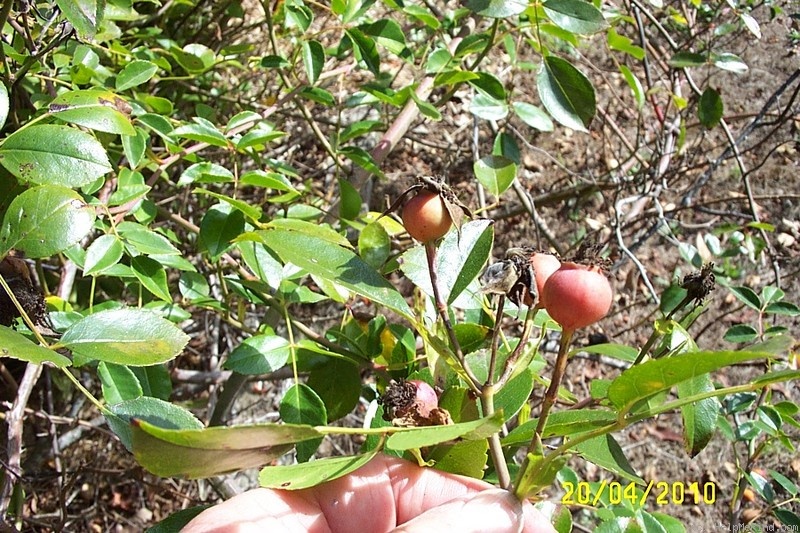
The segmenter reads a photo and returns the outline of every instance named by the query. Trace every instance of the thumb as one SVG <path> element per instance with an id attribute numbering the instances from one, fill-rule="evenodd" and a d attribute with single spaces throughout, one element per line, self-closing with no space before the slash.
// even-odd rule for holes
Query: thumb
<path id="1" fill-rule="evenodd" d="M 471 496 L 457 498 L 437 507 L 431 509 L 394 529 L 393 533 L 429 533 L 433 531 L 457 531 L 461 533 L 475 532 L 480 533 L 498 533 L 521 532 L 523 524 L 523 509 L 521 504 L 509 491 L 501 489 L 490 489 Z"/>

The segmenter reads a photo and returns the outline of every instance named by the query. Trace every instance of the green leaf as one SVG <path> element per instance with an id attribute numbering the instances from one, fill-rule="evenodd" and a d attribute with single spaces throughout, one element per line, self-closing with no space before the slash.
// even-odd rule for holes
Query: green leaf
<path id="1" fill-rule="evenodd" d="M 123 246 L 121 241 L 114 235 L 103 235 L 97 239 L 87 248 L 84 263 L 84 275 L 94 275 L 100 273 L 118 263 L 123 254 Z"/>
<path id="2" fill-rule="evenodd" d="M 165 364 L 159 364 L 155 365 L 150 365 L 142 367 L 129 367 L 140 383 L 144 395 L 153 397 L 167 401 L 172 393 L 172 382 L 170 372 Z"/>
<path id="3" fill-rule="evenodd" d="M 143 390 L 138 380 L 131 369 L 127 366 L 104 362 L 100 362 L 97 369 L 97 373 L 100 380 L 103 393 L 103 397 L 107 405 L 114 405 L 143 396 Z"/>
<path id="4" fill-rule="evenodd" d="M 316 392 L 307 385 L 301 383 L 294 385 L 287 391 L 282 400 L 279 409 L 282 421 L 291 424 L 320 425 L 326 425 L 328 420 L 325 405 Z M 322 438 L 297 443 L 297 461 L 301 463 L 308 461 L 321 443 Z"/>
<path id="5" fill-rule="evenodd" d="M 399 56 L 402 56 L 408 53 L 405 40 L 405 34 L 402 28 L 396 21 L 386 18 L 371 23 L 359 26 L 359 28 L 364 34 L 373 38 L 378 45 Z"/>
<path id="6" fill-rule="evenodd" d="M 669 65 L 674 68 L 684 68 L 701 66 L 706 64 L 706 56 L 697 53 L 687 52 L 676 52 L 668 61 Z"/>
<path id="7" fill-rule="evenodd" d="M 500 80 L 492 74 L 485 72 L 478 72 L 477 77 L 469 79 L 468 83 L 477 89 L 486 96 L 493 99 L 501 102 L 506 99 L 506 93 L 505 88 Z"/>
<path id="8" fill-rule="evenodd" d="M 347 248 L 351 248 L 352 246 L 348 239 L 327 225 L 322 225 L 304 220 L 287 218 L 285 219 L 274 219 L 267 224 L 268 230 L 256 232 L 261 237 L 273 229 L 287 230 L 296 232 L 315 237 L 330 243 Z"/>
<path id="9" fill-rule="evenodd" d="M 173 513 L 156 524 L 147 529 L 145 533 L 173 533 L 176 531 L 181 531 L 188 523 L 205 510 L 213 506 L 213 504 L 203 504 L 183 509 Z"/>
<path id="10" fill-rule="evenodd" d="M 683 422 L 683 428 L 684 444 L 687 452 L 692 458 L 704 449 L 714 435 L 721 407 L 718 399 L 713 397 L 682 406 L 681 411 Z M 714 390 L 714 385 L 708 375 L 701 375 L 685 381 L 677 385 L 678 397 L 684 398 Z"/>
<path id="11" fill-rule="evenodd" d="M 233 173 L 223 166 L 207 161 L 203 161 L 191 165 L 182 173 L 177 183 L 178 187 L 195 183 L 231 183 L 235 181 Z"/>
<path id="12" fill-rule="evenodd" d="M 302 42 L 302 56 L 308 80 L 311 85 L 315 84 L 321 74 L 324 64 L 325 58 L 324 47 L 318 41 L 312 40 Z"/>
<path id="13" fill-rule="evenodd" d="M 0 231 L 0 257 L 4 256 L 9 249 L 18 249 L 31 258 L 48 257 L 65 250 L 78 242 L 91 231 L 95 218 L 94 208 L 88 206 L 77 192 L 64 187 L 46 185 L 30 188 L 13 199 L 5 213 Z"/>
<path id="14" fill-rule="evenodd" d="M 724 340 L 735 343 L 744 343 L 751 342 L 758 338 L 758 333 L 756 329 L 751 326 L 744 324 L 739 324 L 731 327 L 727 330 L 723 337 Z"/>
<path id="15" fill-rule="evenodd" d="M 169 51 L 181 67 L 191 74 L 199 74 L 213 67 L 216 59 L 213 50 L 199 43 L 186 44 L 182 49 L 174 45 Z"/>
<path id="16" fill-rule="evenodd" d="M 376 449 L 369 453 L 353 456 L 318 459 L 312 462 L 285 466 L 267 466 L 260 471 L 259 478 L 259 486 L 267 488 L 286 490 L 299 490 L 309 488 L 339 478 L 355 471 L 365 465 L 380 451 Z"/>
<path id="17" fill-rule="evenodd" d="M 57 0 L 56 3 L 69 22 L 78 32 L 82 38 L 91 39 L 98 31 L 103 21 L 104 11 L 106 4 L 105 0 Z"/>
<path id="18" fill-rule="evenodd" d="M 510 187 L 516 177 L 517 167 L 513 160 L 503 156 L 489 155 L 481 158 L 474 163 L 473 169 L 476 177 L 481 184 L 493 195 L 498 197 Z"/>
<path id="19" fill-rule="evenodd" d="M 565 126 L 578 131 L 586 131 L 594 116 L 596 111 L 595 93 L 590 81 L 579 71 L 567 61 L 555 56 L 546 56 L 543 61 L 537 75 L 537 86 L 542 103 L 555 120 Z"/>
<path id="20" fill-rule="evenodd" d="M 552 412 L 548 417 L 543 435 L 546 438 L 557 436 L 567 436 L 575 435 L 613 424 L 617 418 L 616 413 L 610 410 L 590 409 L 579 409 Z M 503 446 L 510 446 L 527 445 L 533 437 L 539 419 L 531 419 L 511 431 L 502 441 Z"/>
<path id="21" fill-rule="evenodd" d="M 136 135 L 126 135 L 121 137 L 121 140 L 125 156 L 128 160 L 129 165 L 133 169 L 137 168 L 144 157 L 148 140 L 148 136 L 146 132 L 138 127 L 134 127 Z"/>
<path id="22" fill-rule="evenodd" d="M 376 303 L 385 306 L 412 321 L 412 313 L 404 298 L 393 286 L 353 252 L 312 235 L 277 228 L 273 230 L 260 232 L 265 244 L 277 253 L 284 262 L 292 263 L 306 270 L 310 273 L 326 279 L 335 279 L 337 283 L 358 294 L 372 300 Z M 308 254 L 311 249 L 314 254 Z"/>
<path id="23" fill-rule="evenodd" d="M 233 209 L 229 204 L 219 204 L 207 210 L 200 224 L 200 231 L 198 240 L 199 248 L 208 252 L 214 262 L 230 248 L 232 241 L 244 231 L 245 223 L 244 215 L 241 211 Z"/>
<path id="24" fill-rule="evenodd" d="M 537 106 L 524 102 L 513 102 L 512 105 L 514 111 L 524 123 L 533 128 L 545 132 L 550 132 L 554 130 L 554 125 L 549 115 Z"/>
<path id="25" fill-rule="evenodd" d="M 282 337 L 270 334 L 263 334 L 247 338 L 233 350 L 224 364 L 224 368 L 248 375 L 267 374 L 275 371 L 285 365 L 290 355 L 289 342 Z"/>
<path id="26" fill-rule="evenodd" d="M 215 192 L 202 188 L 196 188 L 191 192 L 198 194 L 202 194 L 216 198 L 248 217 L 254 221 L 258 221 L 261 217 L 262 211 L 260 207 L 251 205 L 246 201 L 233 198 L 227 195 Z"/>
<path id="27" fill-rule="evenodd" d="M 756 293 L 751 289 L 745 286 L 735 286 L 729 288 L 736 298 L 746 305 L 757 311 L 760 311 L 762 306 L 762 302 Z"/>
<path id="28" fill-rule="evenodd" d="M 456 439 L 469 440 L 478 440 L 485 439 L 499 430 L 505 419 L 500 411 L 489 417 L 450 425 L 415 428 L 395 433 L 387 439 L 386 446 L 391 449 L 402 450 L 431 446 Z"/>
<path id="29" fill-rule="evenodd" d="M 149 311 L 132 308 L 124 308 L 99 312 L 85 317 L 71 325 L 62 336 L 58 345 L 67 348 L 73 352 L 75 364 L 79 366 L 90 360 L 96 360 L 134 366 L 152 365 L 170 360 L 180 353 L 190 338 L 172 323 Z"/>
<path id="30" fill-rule="evenodd" d="M 507 104 L 503 101 L 497 100 L 479 91 L 475 96 L 469 106 L 469 111 L 476 116 L 485 120 L 503 120 L 507 115 L 509 110 Z"/>
<path id="31" fill-rule="evenodd" d="M 620 65 L 619 67 L 620 71 L 633 94 L 636 102 L 637 109 L 640 110 L 644 107 L 645 101 L 645 91 L 638 77 L 625 65 Z"/>
<path id="32" fill-rule="evenodd" d="M 731 53 L 722 53 L 720 54 L 712 54 L 711 61 L 713 65 L 720 69 L 738 74 L 745 74 L 749 69 L 748 65 L 736 55 Z"/>
<path id="33" fill-rule="evenodd" d="M 592 463 L 605 469 L 623 478 L 639 483 L 644 483 L 643 479 L 635 472 L 625 455 L 622 449 L 612 436 L 610 434 L 599 436 L 580 443 L 575 446 L 576 452 Z"/>
<path id="34" fill-rule="evenodd" d="M 324 403 L 328 422 L 335 421 L 347 415 L 357 406 L 361 390 L 361 378 L 357 365 L 351 361 L 340 358 L 327 357 L 322 363 L 312 367 L 306 384 L 316 392 L 319 397 Z"/>
<path id="35" fill-rule="evenodd" d="M 36 364 L 41 364 L 47 362 L 51 363 L 60 368 L 66 367 L 71 365 L 71 361 L 66 357 L 53 350 L 44 347 L 32 342 L 21 334 L 8 327 L 0 325 L 0 358 L 8 357 Z M 0 291 L 4 291 L 1 287 Z"/>
<path id="36" fill-rule="evenodd" d="M 342 177 L 338 180 L 340 195 L 339 215 L 341 219 L 348 220 L 355 220 L 358 216 L 361 210 L 362 200 L 360 193 L 348 180 Z"/>
<path id="37" fill-rule="evenodd" d="M 183 138 L 206 143 L 216 147 L 229 148 L 229 142 L 225 136 L 218 130 L 214 124 L 207 120 L 200 117 L 193 117 L 194 124 L 186 124 L 172 130 L 171 135 L 174 137 Z"/>
<path id="38" fill-rule="evenodd" d="M 189 411 L 181 407 L 156 398 L 142 396 L 110 406 L 104 414 L 110 427 L 129 451 L 133 451 L 133 429 L 130 424 L 133 418 L 166 428 L 177 429 L 192 429 L 197 430 L 203 427 L 202 423 Z"/>
<path id="39" fill-rule="evenodd" d="M 180 255 L 180 251 L 174 246 L 170 242 L 167 238 L 138 223 L 125 221 L 121 223 L 117 226 L 117 232 L 123 238 L 124 244 L 139 254 L 154 255 Z"/>
<path id="40" fill-rule="evenodd" d="M 630 346 L 610 343 L 605 343 L 577 348 L 575 351 L 594 353 L 611 357 L 627 362 L 631 362 L 635 361 L 639 351 L 635 348 Z"/>
<path id="41" fill-rule="evenodd" d="M 528 8 L 528 2 L 525 0 L 465 0 L 464 6 L 476 13 L 482 16 L 493 18 L 506 18 L 523 13 Z"/>
<path id="42" fill-rule="evenodd" d="M 115 84 L 117 91 L 124 91 L 147 82 L 153 77 L 158 70 L 158 66 L 150 61 L 144 60 L 134 60 L 127 64 L 117 76 Z"/>
<path id="43" fill-rule="evenodd" d="M 767 353 L 747 351 L 700 351 L 686 353 L 666 358 L 651 360 L 626 370 L 613 381 L 608 391 L 608 399 L 618 408 L 630 406 L 659 392 L 664 391 L 681 382 L 744 361 L 769 357 Z"/>
<path id="44" fill-rule="evenodd" d="M 627 54 L 640 61 L 645 57 L 645 53 L 644 49 L 638 46 L 634 45 L 632 39 L 617 33 L 613 27 L 607 31 L 607 42 L 610 48 Z M 630 71 L 626 66 L 624 70 Z M 620 67 L 624 67 L 624 65 L 620 65 Z"/>
<path id="45" fill-rule="evenodd" d="M 142 255 L 131 258 L 131 267 L 134 275 L 145 288 L 157 297 L 167 302 L 172 302 L 172 297 L 168 288 L 166 272 L 161 263 L 147 256 Z"/>
<path id="46" fill-rule="evenodd" d="M 581 0 L 547 0 L 543 5 L 544 11 L 554 24 L 563 29 L 573 33 L 587 35 L 604 30 L 608 25 L 600 11 L 592 3 Z"/>
<path id="47" fill-rule="evenodd" d="M 765 308 L 765 313 L 770 314 L 774 314 L 788 316 L 796 316 L 800 315 L 800 307 L 790 302 L 779 301 L 768 304 Z"/>
<path id="48" fill-rule="evenodd" d="M 462 226 L 460 239 L 457 232 L 452 231 L 447 234 L 438 249 L 436 261 L 439 289 L 444 300 L 451 304 L 470 284 L 482 270 L 491 250 L 493 240 L 492 221 L 487 219 L 481 219 L 467 222 Z M 427 294 L 433 295 L 424 247 L 416 246 L 401 255 L 401 268 L 406 276 Z"/>
<path id="49" fill-rule="evenodd" d="M 370 37 L 357 28 L 345 29 L 345 34 L 350 38 L 354 46 L 354 51 L 356 59 L 363 61 L 367 68 L 377 77 L 380 73 L 380 60 L 375 41 Z"/>
<path id="50" fill-rule="evenodd" d="M 534 384 L 533 373 L 530 369 L 526 369 L 507 382 L 505 386 L 496 394 L 495 400 L 495 408 L 503 411 L 505 418 L 511 418 L 517 414 L 522 407 L 528 400 L 532 392 Z"/>
<path id="51" fill-rule="evenodd" d="M 355 146 L 343 146 L 338 149 L 338 153 L 346 157 L 361 167 L 373 174 L 379 177 L 383 177 L 383 173 L 371 154 L 362 148 Z"/>
<path id="52" fill-rule="evenodd" d="M 707 128 L 711 129 L 719 123 L 723 115 L 723 102 L 718 91 L 709 87 L 704 90 L 699 101 L 698 114 L 699 121 Z"/>
<path id="53" fill-rule="evenodd" d="M 89 184 L 112 170 L 105 148 L 90 134 L 68 126 L 47 124 L 31 126 L 17 131 L 5 139 L 0 149 L 0 164 L 22 181 L 43 185 L 59 185 L 75 188 Z"/>
<path id="54" fill-rule="evenodd" d="M 391 252 L 391 240 L 385 228 L 379 222 L 374 222 L 369 224 L 360 232 L 358 242 L 359 254 L 364 261 L 375 269 L 379 269 L 387 260 Z"/>
<path id="55" fill-rule="evenodd" d="M 7 119 L 10 107 L 8 90 L 5 84 L 0 80 L 0 130 L 4 127 Z"/>
<path id="56" fill-rule="evenodd" d="M 133 424 L 133 451 L 137 461 L 149 471 L 163 477 L 178 476 L 196 479 L 261 466 L 284 454 L 292 448 L 292 444 L 322 437 L 313 427 L 288 424 L 264 424 L 247 426 L 217 427 L 190 429 L 167 429 L 137 419 Z"/>
<path id="57" fill-rule="evenodd" d="M 135 130 L 130 120 L 131 106 L 122 98 L 111 92 L 97 89 L 89 89 L 66 92 L 56 97 L 48 106 L 48 111 L 59 119 L 98 131 L 123 135 L 136 135 Z"/>

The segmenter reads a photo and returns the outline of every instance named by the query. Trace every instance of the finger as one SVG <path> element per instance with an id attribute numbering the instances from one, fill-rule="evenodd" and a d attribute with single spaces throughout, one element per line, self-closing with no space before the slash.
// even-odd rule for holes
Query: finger
<path id="1" fill-rule="evenodd" d="M 523 509 L 521 504 L 510 492 L 500 489 L 490 489 L 469 497 L 461 497 L 431 509 L 393 530 L 397 533 L 424 533 L 434 531 L 458 531 L 462 533 L 472 532 L 489 533 L 510 533 L 523 531 Z"/>

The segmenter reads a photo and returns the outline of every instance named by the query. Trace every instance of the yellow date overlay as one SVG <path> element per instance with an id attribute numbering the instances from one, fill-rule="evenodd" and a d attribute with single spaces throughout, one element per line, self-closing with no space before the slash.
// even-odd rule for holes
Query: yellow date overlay
<path id="1" fill-rule="evenodd" d="M 622 483 L 615 481 L 604 481 L 595 483 L 563 481 L 561 484 L 565 491 L 560 503 L 567 505 L 582 505 L 597 506 L 601 504 L 618 505 L 626 501 L 641 507 L 648 503 L 648 499 L 652 499 L 657 506 L 692 504 L 697 505 L 713 505 L 716 501 L 716 484 L 712 482 L 687 482 L 677 481 L 671 482 L 651 480 L 643 490 L 633 482 Z"/>

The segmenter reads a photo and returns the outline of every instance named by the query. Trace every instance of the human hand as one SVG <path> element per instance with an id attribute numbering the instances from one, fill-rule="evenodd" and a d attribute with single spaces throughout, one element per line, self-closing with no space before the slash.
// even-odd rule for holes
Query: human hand
<path id="1" fill-rule="evenodd" d="M 555 533 L 549 521 L 528 503 L 521 504 L 510 492 L 496 488 L 483 481 L 420 467 L 407 461 L 379 454 L 367 464 L 349 475 L 309 489 L 293 491 L 260 488 L 246 492 L 203 512 L 186 526 L 183 533 L 260 532 L 279 532 L 384 533 L 390 531 L 410 533 L 493 532 Z"/>

